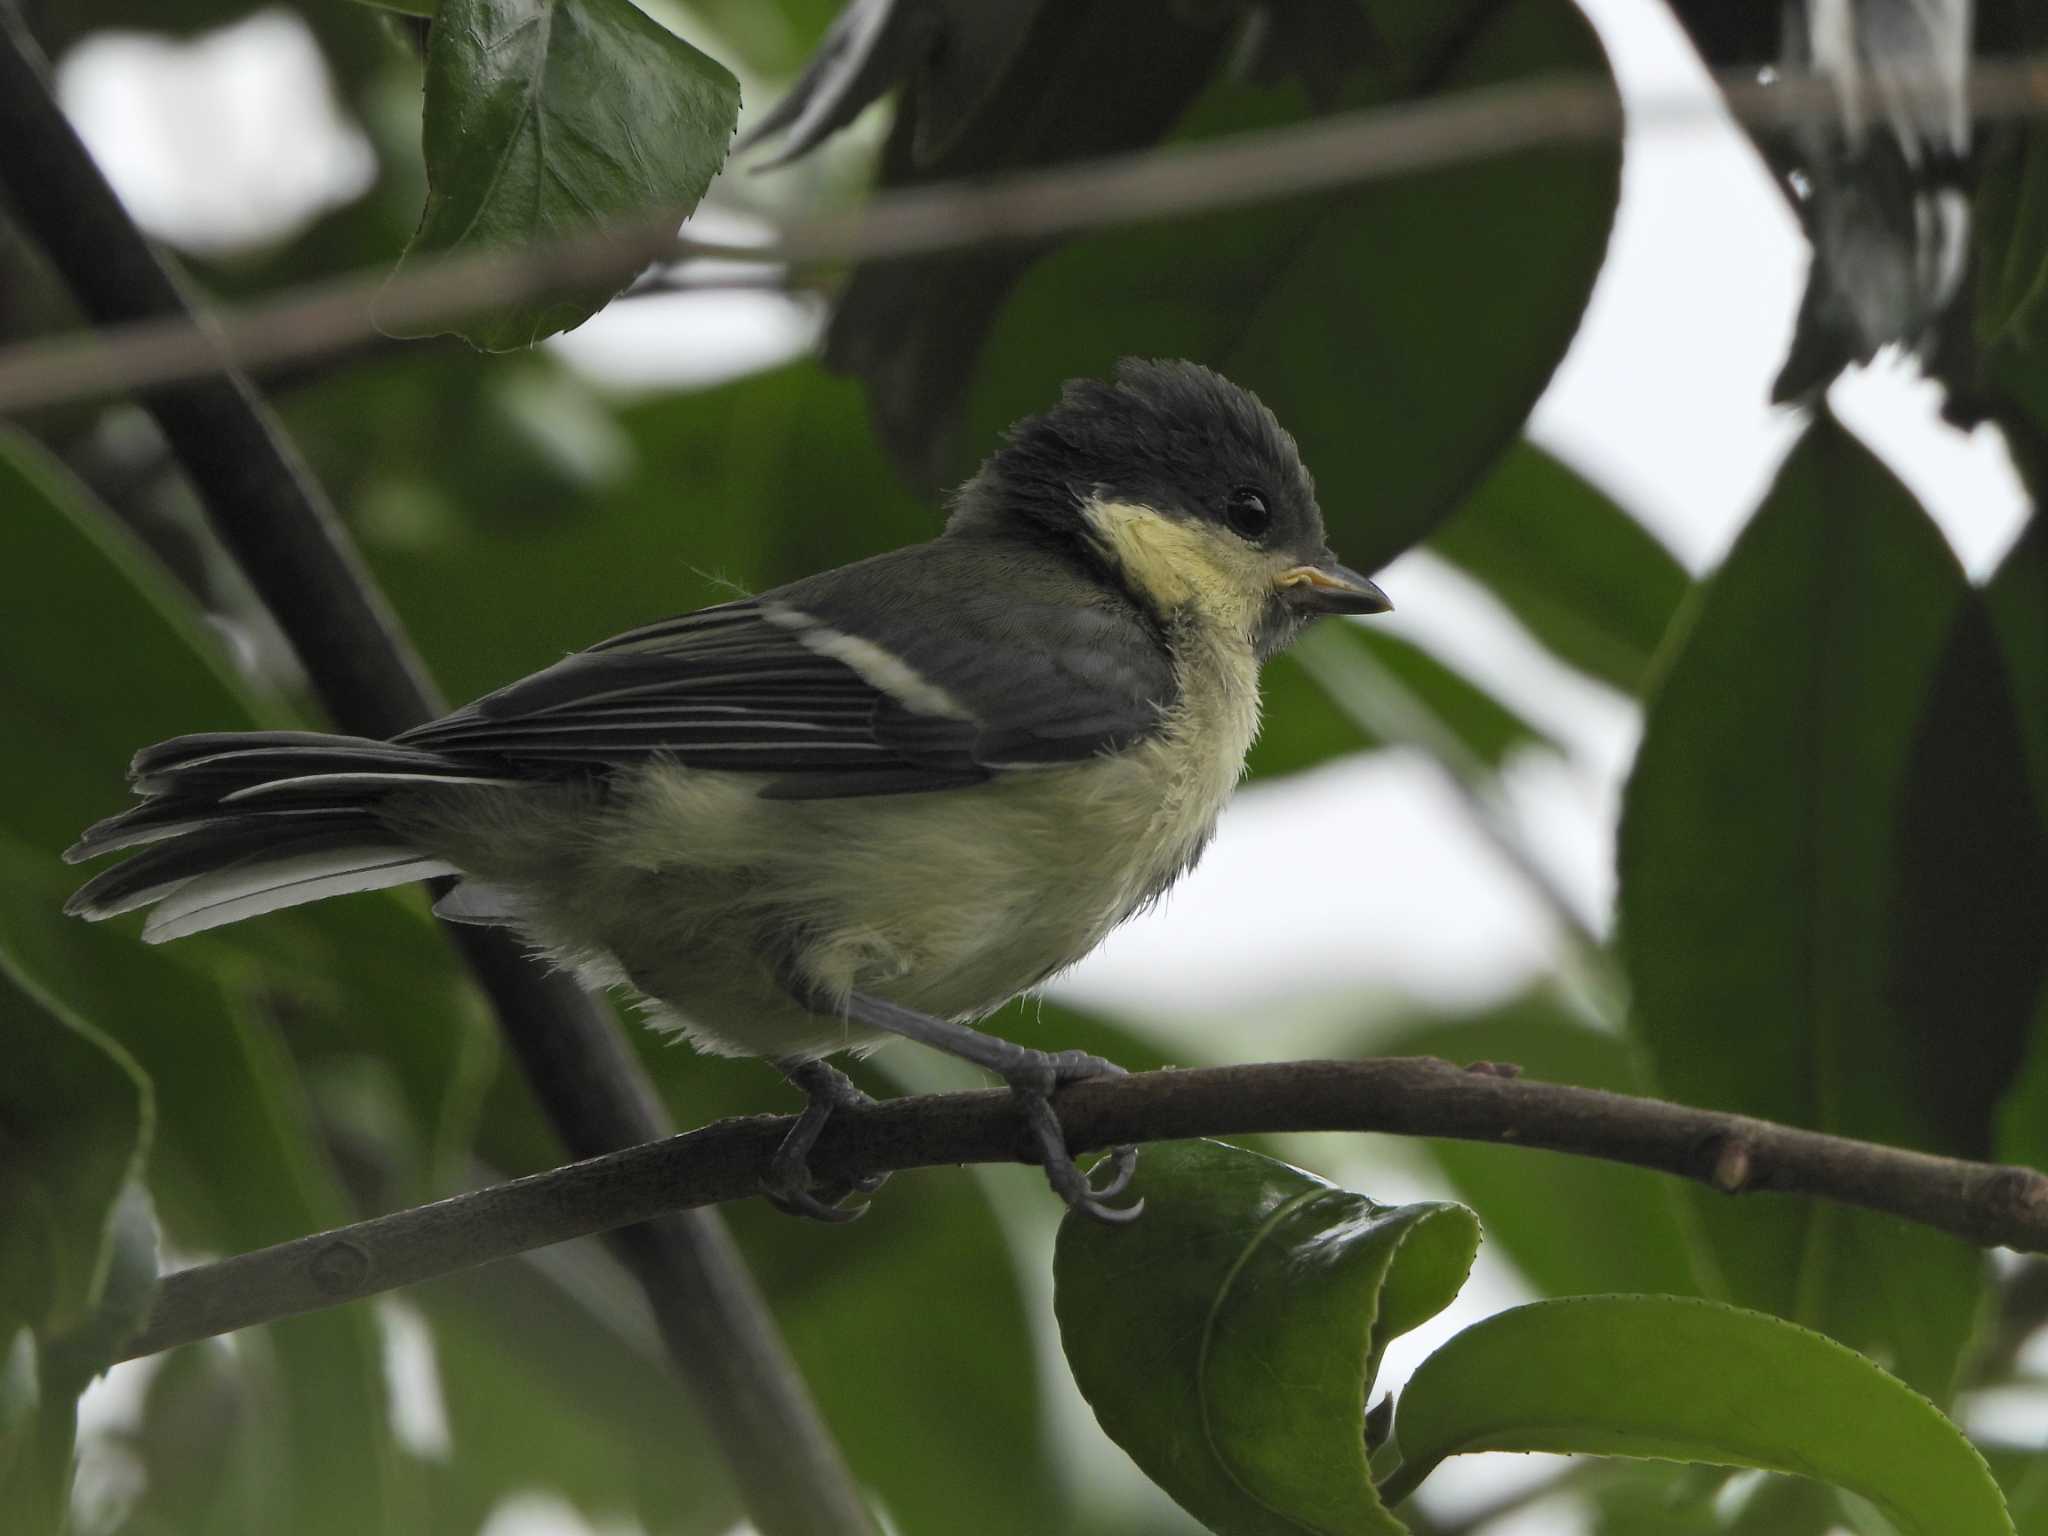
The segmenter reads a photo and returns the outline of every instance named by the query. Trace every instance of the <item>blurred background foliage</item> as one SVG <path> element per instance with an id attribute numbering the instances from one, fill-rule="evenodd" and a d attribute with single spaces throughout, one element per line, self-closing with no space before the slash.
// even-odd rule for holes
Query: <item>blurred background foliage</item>
<path id="1" fill-rule="evenodd" d="M 1939 1151 L 2048 1164 L 2048 540 L 2038 519 L 1985 585 L 1973 587 L 1912 495 L 1821 408 L 1724 566 L 1702 583 L 1610 497 L 1518 433 L 1581 320 L 1619 196 L 1618 149 L 1543 149 L 1318 197 L 1030 247 L 860 269 L 832 292 L 822 354 L 690 389 L 609 392 L 547 349 L 487 358 L 454 341 L 382 342 L 272 378 L 267 389 L 445 691 L 466 698 L 625 626 L 935 534 L 940 500 L 1005 423 L 1127 352 L 1197 357 L 1258 390 L 1300 438 L 1345 558 L 1369 569 L 1422 542 L 1490 590 L 1559 660 L 1647 709 L 1622 823 L 1618 933 L 1548 985 L 1470 1017 L 1359 1007 L 1344 1049 L 1518 1061 L 1532 1076 L 1669 1097 Z M 146 1182 L 170 1255 L 219 1256 L 558 1162 L 561 1154 L 415 895 L 378 896 L 273 916 L 159 951 L 56 915 L 74 876 L 55 857 L 83 825 L 121 804 L 131 750 L 182 730 L 321 723 L 285 644 L 218 548 L 150 426 L 131 406 L 35 411 L 0 434 L 8 602 L 0 605 L 0 721 L 0 946 L 21 983 L 113 1041 L 152 1096 Z M 406 1294 L 178 1351 L 151 1367 L 132 1413 L 87 1439 L 77 1527 L 97 1533 L 475 1531 L 513 1495 L 541 1492 L 652 1533 L 721 1533 L 740 1513 L 633 1288 L 598 1247 L 582 1243 Z M 1004 1169 L 900 1176 L 857 1226 L 825 1233 L 748 1205 L 729 1214 L 860 1481 L 898 1530 L 1167 1534 L 1195 1527 L 1092 1450 L 1045 1328 L 1049 1212 Z M 1313 0 L 1164 6 L 1145 20 L 1052 0 L 975 34 L 969 6 L 931 7 L 967 39 L 938 65 L 906 54 L 865 95 L 905 82 L 893 118 L 771 176 L 726 175 L 707 204 L 732 218 L 854 205 L 873 188 L 1290 124 L 1329 111 L 1605 65 L 1593 32 L 1568 0 Z M 2027 1384 L 2024 1343 L 2048 1317 L 2042 1273 L 1884 1218 L 1676 1190 L 1647 1173 L 1511 1149 L 1438 1144 L 1425 1151 L 1536 1296 L 1637 1290 L 1737 1300 L 1835 1334 L 1947 1406 Z M 1481 807 L 1513 754 L 1559 749 L 1483 684 L 1414 643 L 1356 626 L 1270 671 L 1255 781 L 1386 748 L 1429 751 Z M 421 217 L 423 22 L 362 6 L 292 3 L 376 158 L 361 194 L 266 247 L 180 253 L 199 287 L 225 300 L 396 260 Z M 1998 421 L 2038 495 L 2048 459 L 2048 129 L 2008 125 L 1980 145 L 1967 342 L 1933 364 L 1973 414 Z M 1820 1532 L 1848 1517 L 1813 1485 L 1617 1463 L 1570 1473 L 1575 1529 Z M 834 18 L 828 0 L 709 0 L 647 9 L 741 78 L 752 108 L 796 78 Z M 23 8 L 52 56 L 110 28 L 195 35 L 249 15 L 253 0 L 29 0 Z M 680 1123 L 788 1106 L 759 1065 L 699 1059 L 629 1030 Z M 1146 1026 L 1033 1004 L 994 1023 L 1025 1043 L 1093 1050 L 1137 1069 L 1210 1051 Z M 74 326 L 61 284 L 0 207 L 0 340 Z M 2048 1472 L 2036 1439 L 1989 1445 L 2023 1531 L 2048 1531 Z M 962 1082 L 942 1065 L 891 1052 L 858 1072 L 878 1092 Z M 429 1356 L 443 1421 L 416 1425 L 394 1377 Z M 28 1014 L 0 1009 L 8 1071 L 59 1072 L 27 1051 Z M 2038 46 L 1996 3 L 1986 28 Z"/>

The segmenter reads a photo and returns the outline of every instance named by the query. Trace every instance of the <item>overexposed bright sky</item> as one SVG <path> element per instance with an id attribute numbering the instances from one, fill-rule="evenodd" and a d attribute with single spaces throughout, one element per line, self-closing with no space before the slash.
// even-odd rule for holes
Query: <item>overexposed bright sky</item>
<path id="1" fill-rule="evenodd" d="M 1060 995 L 1201 1033 L 1223 1058 L 1265 1059 L 1313 1042 L 1285 1020 L 1317 1009 L 1244 1011 L 1283 992 L 1308 1000 L 1366 991 L 1446 1007 L 1480 1006 L 1550 969 L 1558 952 L 1556 925 L 1476 833 L 1425 762 L 1382 753 L 1241 795 L 1202 866 L 1162 906 L 1132 923 L 1058 985 Z M 1685 124 L 1630 132 L 1615 240 L 1581 333 L 1531 420 L 1530 434 L 1612 492 L 1698 573 L 1719 559 L 1797 433 L 1797 417 L 1767 403 L 1797 301 L 1806 254 L 1790 215 L 1732 125 Z M 218 250 L 270 238 L 359 192 L 371 171 L 366 142 L 331 98 L 316 51 L 298 21 L 278 11 L 186 45 L 140 36 L 96 38 L 61 62 L 62 96 L 117 186 L 149 228 L 187 244 Z M 1382 623 L 1453 661 L 1565 744 L 1565 758 L 1531 753 L 1510 767 L 1502 794 L 1512 820 L 1576 910 L 1598 929 L 1609 921 L 1615 807 L 1640 725 L 1633 703 L 1559 665 L 1481 588 L 1426 552 L 1400 558 L 1382 578 L 1399 609 Z M 1905 365 L 1884 360 L 1837 383 L 1830 403 L 1925 501 L 1973 573 L 1984 573 L 2017 535 L 2025 499 L 1995 433 L 1964 436 L 1938 421 L 1936 393 Z M 641 300 L 557 344 L 574 364 L 625 389 L 682 381 L 774 362 L 808 345 L 813 317 L 773 296 L 750 294 Z M 1586 0 L 1632 104 L 1704 95 L 1706 79 L 1666 12 L 1644 0 Z M 1387 1370 L 1395 1382 L 1446 1335 L 1521 1295 L 1516 1277 L 1485 1256 L 1472 1286 L 1444 1318 L 1396 1346 Z M 1445 1517 L 1531 1472 L 1527 1462 L 1484 1457 L 1433 1476 L 1424 1502 Z M 1356 1175 L 1382 1199 L 1441 1194 L 1425 1166 L 1378 1149 Z M 1082 1415 L 1067 1431 L 1077 1471 L 1134 1484 Z M 564 1511 L 544 1501 L 501 1512 L 491 1536 L 574 1530 Z M 1562 1512 L 1537 1510 L 1495 1529 L 1521 1536 L 1570 1528 Z M 418 1342 L 394 1355 L 417 1364 Z"/>

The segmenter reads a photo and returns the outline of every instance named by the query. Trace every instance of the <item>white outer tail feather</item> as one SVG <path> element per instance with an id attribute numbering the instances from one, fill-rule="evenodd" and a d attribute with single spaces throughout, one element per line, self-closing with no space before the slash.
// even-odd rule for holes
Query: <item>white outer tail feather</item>
<path id="1" fill-rule="evenodd" d="M 142 936 L 145 942 L 161 943 L 272 911 L 343 894 L 371 890 L 457 874 L 453 865 L 400 844 L 364 844 L 279 856 L 261 855 L 209 874 L 189 878 L 161 899 L 146 921 Z"/>

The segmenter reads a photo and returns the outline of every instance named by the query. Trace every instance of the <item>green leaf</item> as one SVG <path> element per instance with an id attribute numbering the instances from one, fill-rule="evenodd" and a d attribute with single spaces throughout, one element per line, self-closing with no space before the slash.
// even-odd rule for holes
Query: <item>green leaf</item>
<path id="1" fill-rule="evenodd" d="M 139 1176 L 147 1156 L 153 1113 L 149 1082 L 125 1051 L 31 985 L 0 956 L 0 1055 L 9 1065 L 0 1082 L 0 1285 L 0 1335 L 10 1336 L 25 1323 L 46 1343 L 88 1326 L 101 1302 L 115 1261 L 116 1216 L 124 1187 Z"/>
<path id="2" fill-rule="evenodd" d="M 370 424 L 380 449 L 392 445 L 396 479 L 363 482 L 344 504 L 361 530 L 366 555 L 421 650 L 453 697 L 473 697 L 625 628 L 938 534 L 938 508 L 902 490 L 874 442 L 858 387 L 804 363 L 702 392 L 651 399 L 620 412 L 622 469 L 615 479 L 566 494 L 510 501 L 492 467 L 516 442 L 502 422 L 464 412 L 441 443 L 460 471 L 439 479 L 434 434 L 405 419 L 410 390 L 389 415 L 379 397 L 393 384 L 395 369 L 361 374 L 321 390 L 293 419 L 331 432 L 350 420 Z M 380 514 L 378 505 L 394 500 L 427 508 L 407 522 Z"/>
<path id="3" fill-rule="evenodd" d="M 1635 1025 L 1660 1090 L 1679 1101 L 1903 1145 L 1969 1154 L 2012 1055 L 2010 1020 L 1951 1015 L 1933 1032 L 1897 996 L 1892 964 L 1901 940 L 1902 843 L 1923 719 L 1968 590 L 1952 552 L 1907 491 L 1836 423 L 1816 420 L 1702 597 L 1649 704 L 1644 739 L 1625 797 L 1620 838 L 1619 936 L 1634 995 Z M 1983 1296 L 1983 1257 L 1961 1242 L 1894 1219 L 1791 1200 L 1733 1202 L 1690 1187 L 1686 1197 L 1726 1298 L 1807 1323 L 1870 1353 L 1936 1399 L 1945 1398 Z"/>
<path id="4" fill-rule="evenodd" d="M 1446 1456 L 1485 1450 L 1591 1453 L 1759 1468 L 1825 1479 L 1872 1501 L 1907 1536 L 2012 1536 L 2013 1525 L 1983 1458 L 1934 1405 L 1851 1350 L 1806 1329 L 1763 1315 L 1700 1300 L 1646 1296 L 1602 1296 L 1543 1302 L 1500 1313 L 1459 1334 L 1419 1366 L 1400 1399 L 1395 1432 L 1403 1463 L 1383 1489 L 1390 1500 L 1403 1496 Z"/>
<path id="5" fill-rule="evenodd" d="M 519 247 L 589 232 L 612 223 L 687 219 L 724 161 L 739 108 L 738 84 L 723 66 L 658 25 L 627 0 L 443 0 L 430 37 L 423 135 L 429 190 L 421 222 L 396 271 L 401 278 L 424 255 Z M 474 317 L 451 329 L 488 351 L 519 348 L 584 322 L 624 286 L 627 279 Z"/>
<path id="6" fill-rule="evenodd" d="M 0 1130 L 0 1425 L 0 1527 L 25 1534 L 59 1530 L 69 1503 L 76 1398 L 143 1320 L 156 1283 L 156 1230 L 137 1180 L 147 1159 L 152 1123 L 150 1084 L 126 1052 L 26 982 L 0 959 Z"/>
<path id="7" fill-rule="evenodd" d="M 1676 1185 L 1663 1174 L 1530 1148 L 1433 1139 L 1420 1142 L 1485 1224 L 1488 1245 L 1504 1252 L 1538 1291 L 1553 1296 L 1619 1291 L 1690 1293 L 1697 1289 Z M 1477 1061 L 1514 1062 L 1527 1078 L 1623 1093 L 1644 1091 L 1627 1040 L 1589 1027 L 1552 995 L 1535 991 L 1478 1014 L 1419 1018 L 1389 1032 L 1376 1028 L 1364 1050 L 1372 1054 L 1433 1056 L 1463 1064 Z"/>
<path id="8" fill-rule="evenodd" d="M 138 746 L 184 731 L 261 724 L 228 672 L 218 646 L 156 559 L 92 500 L 90 493 L 27 435 L 0 426 L 0 507 L 5 509 L 9 558 L 18 574 L 0 611 L 0 652 L 36 662 L 0 669 L 0 713 L 35 751 L 0 753 L 0 826 L 22 841 L 52 854 L 68 845 L 88 823 L 119 809 L 128 796 L 124 770 Z"/>
<path id="9" fill-rule="evenodd" d="M 1106 374 L 1121 355 L 1183 356 L 1208 364 L 1257 392 L 1296 436 L 1317 479 L 1334 546 L 1351 564 L 1370 571 L 1429 531 L 1516 433 L 1571 338 L 1602 260 L 1618 187 L 1618 155 L 1605 147 L 1540 150 L 1297 200 L 1080 239 L 1040 261 L 1010 288 L 1016 264 L 995 274 L 879 268 L 878 287 L 897 273 L 906 292 L 859 313 L 860 346 L 848 342 L 849 308 L 835 319 L 833 360 L 866 378 L 883 428 L 924 483 L 939 484 L 968 471 L 1009 422 L 1050 404 L 1067 377 Z M 1501 6 L 1360 5 L 1367 47 L 1344 58 L 1324 107 L 1334 110 L 1560 72 L 1606 72 L 1605 59 L 1586 20 L 1565 0 L 1516 0 Z M 1174 134 L 1178 143 L 1296 123 L 1308 116 L 1301 89 L 1231 80 L 1216 85 Z"/>
<path id="10" fill-rule="evenodd" d="M 1431 547 L 1486 583 L 1529 629 L 1565 661 L 1629 694 L 1642 691 L 1653 658 L 1692 583 L 1684 568 L 1661 543 L 1614 502 L 1564 463 L 1525 441 L 1517 445 L 1431 538 Z"/>
<path id="11" fill-rule="evenodd" d="M 1287 1165 L 1209 1141 L 1145 1147 L 1132 1191 L 1147 1201 L 1143 1220 L 1117 1228 L 1070 1215 L 1062 1224 L 1054 1262 L 1057 1315 L 1069 1367 L 1105 1431 L 1176 1501 L 1221 1536 L 1403 1532 L 1372 1492 L 1364 1413 L 1386 1342 L 1442 1310 L 1462 1285 L 1477 1248 L 1478 1224 L 1462 1207 L 1432 1203 L 1385 1207 Z"/>
<path id="12" fill-rule="evenodd" d="M 0 951 L 36 988 L 89 1020 L 128 1051 L 153 1083 L 158 1118 L 148 1183 L 170 1240 L 187 1251 L 238 1252 L 337 1224 L 356 1214 L 334 1180 L 272 1019 L 253 1000 L 266 969 L 239 949 L 248 935 L 149 950 L 115 925 L 93 927 L 61 916 L 62 899 L 78 876 L 54 857 L 82 826 L 125 800 L 121 771 L 137 745 L 186 729 L 244 727 L 257 719 L 168 577 L 83 492 L 22 438 L 0 437 L 0 497 L 8 506 L 11 551 L 25 553 L 16 601 L 0 606 L 0 636 L 39 665 L 10 669 L 5 706 L 35 732 L 34 765 L 10 761 L 0 772 Z M 358 1310 L 292 1320 L 269 1329 L 250 1357 L 276 1360 L 274 1440 L 265 1459 L 273 1508 L 298 1511 L 288 1524 L 305 1533 L 386 1528 L 393 1522 L 394 1472 L 385 1424 L 380 1345 L 368 1315 Z M 382 958 L 357 953 L 346 963 L 368 970 Z"/>
<path id="13" fill-rule="evenodd" d="M 1367 625 L 1331 621 L 1318 627 L 1322 658 L 1334 665 L 1353 658 L 1360 672 L 1395 684 L 1409 705 L 1423 710 L 1435 727 L 1459 743 L 1473 761 L 1497 770 L 1514 749 L 1555 745 L 1543 732 L 1461 673 L 1414 643 Z M 1314 767 L 1342 754 L 1385 746 L 1388 742 L 1332 703 L 1325 691 L 1295 655 L 1284 652 L 1266 665 L 1261 675 L 1262 717 L 1260 733 L 1247 760 L 1252 777 L 1270 777 Z"/>
<path id="14" fill-rule="evenodd" d="M 2017 704 L 2029 773 L 2043 825 L 2048 825 L 2048 519 L 2036 514 L 2001 563 L 1983 592 Z"/>

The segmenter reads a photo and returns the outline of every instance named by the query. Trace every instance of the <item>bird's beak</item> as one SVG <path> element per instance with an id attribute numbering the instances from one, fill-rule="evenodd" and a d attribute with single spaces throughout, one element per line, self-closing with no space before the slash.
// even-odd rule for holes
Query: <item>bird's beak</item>
<path id="1" fill-rule="evenodd" d="M 1282 573 L 1276 583 L 1283 597 L 1296 611 L 1307 615 L 1336 614 L 1375 614 L 1391 611 L 1393 604 L 1374 582 L 1332 558 L 1320 564 L 1296 566 Z"/>

